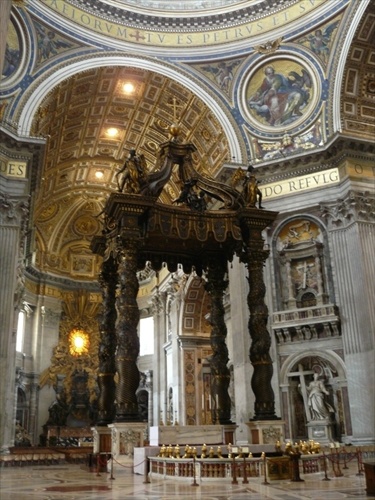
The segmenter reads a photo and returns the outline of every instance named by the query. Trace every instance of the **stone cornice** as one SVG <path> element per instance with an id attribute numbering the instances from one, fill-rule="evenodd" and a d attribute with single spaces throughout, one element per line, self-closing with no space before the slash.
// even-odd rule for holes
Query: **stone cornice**
<path id="1" fill-rule="evenodd" d="M 42 283 L 63 290 L 82 290 L 82 289 L 96 293 L 100 293 L 100 287 L 98 281 L 76 281 L 56 276 L 50 274 L 44 273 L 29 265 L 25 268 L 25 277 L 32 282 L 37 284 Z"/>
<path id="2" fill-rule="evenodd" d="M 280 180 L 307 174 L 330 168 L 335 167 L 347 159 L 355 159 L 359 161 L 373 161 L 375 157 L 375 143 L 372 141 L 360 140 L 352 138 L 346 138 L 342 136 L 336 136 L 329 145 L 321 148 L 317 148 L 310 150 L 304 154 L 293 155 L 281 157 L 266 164 L 255 165 L 257 179 L 263 183 L 268 183 L 280 181 Z M 224 165 L 218 176 L 219 179 L 227 182 L 238 167 L 247 168 L 247 165 L 229 163 Z"/>

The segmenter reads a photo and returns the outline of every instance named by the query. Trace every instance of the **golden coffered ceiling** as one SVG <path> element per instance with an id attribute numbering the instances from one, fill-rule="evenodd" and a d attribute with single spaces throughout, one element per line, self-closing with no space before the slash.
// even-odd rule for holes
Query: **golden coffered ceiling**
<path id="1" fill-rule="evenodd" d="M 342 102 L 342 120 L 345 134 L 362 138 L 368 137 L 373 142 L 375 135 L 375 3 L 371 1 L 357 30 L 352 44 L 349 53 L 344 76 L 342 93 L 343 97 Z"/>
<path id="2" fill-rule="evenodd" d="M 228 143 L 221 126 L 208 107 L 190 91 L 178 83 L 159 74 L 135 68 L 117 67 L 105 67 L 85 71 L 64 81 L 48 95 L 35 117 L 33 125 L 34 133 L 48 137 L 44 165 L 35 207 L 35 265 L 40 271 L 79 280 L 96 279 L 99 264 L 89 249 L 90 241 L 95 234 L 100 234 L 101 226 L 99 214 L 109 193 L 116 190 L 115 175 L 132 148 L 144 154 L 150 171 L 154 168 L 159 145 L 169 139 L 169 128 L 177 116 L 181 129 L 181 139 L 185 142 L 193 142 L 197 148 L 196 159 L 198 171 L 213 176 L 226 160 L 230 159 Z M 177 196 L 181 188 L 173 177 L 162 194 L 161 202 L 168 203 Z M 124 84 L 133 84 L 133 91 L 129 93 L 124 92 Z"/>
<path id="3" fill-rule="evenodd" d="M 53 89 L 43 102 L 35 116 L 32 131 L 34 135 L 48 137 L 43 170 L 38 177 L 36 199 L 34 207 L 34 235 L 33 262 L 36 269 L 51 276 L 79 281 L 96 280 L 100 267 L 97 257 L 88 249 L 93 236 L 101 232 L 100 214 L 109 193 L 116 190 L 115 174 L 132 148 L 144 154 L 150 171 L 154 168 L 159 145 L 169 139 L 169 127 L 175 120 L 175 110 L 181 127 L 181 139 L 198 147 L 195 157 L 197 170 L 214 177 L 224 163 L 230 161 L 229 144 L 222 126 L 205 103 L 180 83 L 155 72 L 132 67 L 117 67 L 112 66 L 86 70 L 68 78 Z M 347 135 L 371 136 L 374 130 L 374 51 L 373 47 L 374 29 L 374 4 L 371 3 L 358 29 L 350 51 L 345 71 L 341 116 L 344 130 Z M 161 202 L 168 203 L 177 197 L 181 187 L 173 176 L 161 196 Z M 275 8 L 283 2 L 279 0 L 261 0 L 252 2 L 232 2 L 231 7 L 265 8 L 266 4 Z M 125 8 L 133 2 L 117 0 L 105 2 L 69 0 L 74 4 L 95 8 L 100 4 L 107 4 L 114 9 L 121 5 Z M 123 84 L 131 82 L 135 91 L 129 95 L 123 91 Z M 108 135 L 109 129 L 117 129 L 117 135 Z M 224 20 L 218 15 L 213 19 L 219 23 Z M 175 29 L 173 15 L 168 22 Z M 176 108 L 172 105 L 175 98 Z"/>

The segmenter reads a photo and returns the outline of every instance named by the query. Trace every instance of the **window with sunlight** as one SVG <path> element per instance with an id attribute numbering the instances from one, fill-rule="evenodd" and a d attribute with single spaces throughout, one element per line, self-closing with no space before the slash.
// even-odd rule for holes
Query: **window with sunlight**
<path id="1" fill-rule="evenodd" d="M 25 330 L 25 323 L 26 315 L 25 311 L 20 311 L 18 317 L 17 331 L 16 338 L 16 350 L 17 352 L 21 352 L 23 351 L 23 347 Z"/>
<path id="2" fill-rule="evenodd" d="M 139 327 L 140 345 L 140 356 L 148 355 L 152 355 L 154 352 L 154 321 L 153 317 L 149 317 L 145 318 L 141 318 Z"/>

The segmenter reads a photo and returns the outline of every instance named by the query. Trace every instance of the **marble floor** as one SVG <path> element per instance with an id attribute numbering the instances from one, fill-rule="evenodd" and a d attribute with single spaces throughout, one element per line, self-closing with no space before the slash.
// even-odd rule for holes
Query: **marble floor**
<path id="1" fill-rule="evenodd" d="M 238 484 L 233 485 L 231 479 L 212 479 L 203 481 L 196 487 L 191 480 L 170 481 L 152 477 L 150 482 L 145 482 L 145 476 L 133 474 L 132 467 L 115 467 L 112 473 L 100 472 L 89 472 L 80 464 L 65 464 L 58 465 L 49 465 L 4 467 L 0 468 L 0 500 L 124 500 L 188 500 L 193 499 L 216 500 L 257 500 L 261 499 L 284 500 L 309 500 L 374 499 L 375 497 L 366 494 L 365 475 L 356 475 L 357 470 L 354 465 L 345 470 L 343 477 L 334 477 L 330 474 L 330 481 L 325 481 L 323 473 L 300 475 L 304 482 L 293 482 L 289 480 L 271 481 L 266 485 L 262 484 L 262 478 L 250 478 L 248 484 L 242 484 L 242 480 L 238 479 Z"/>

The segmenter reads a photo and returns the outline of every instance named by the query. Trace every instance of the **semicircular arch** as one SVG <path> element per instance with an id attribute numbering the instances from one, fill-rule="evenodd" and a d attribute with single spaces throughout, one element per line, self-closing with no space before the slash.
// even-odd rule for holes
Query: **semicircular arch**
<path id="1" fill-rule="evenodd" d="M 172 66 L 145 58 L 120 55 L 86 57 L 88 56 L 78 58 L 69 64 L 61 65 L 52 69 L 48 75 L 44 74 L 42 80 L 34 81 L 34 89 L 19 104 L 22 108 L 18 121 L 19 125 L 18 134 L 26 136 L 30 135 L 34 116 L 46 95 L 61 82 L 83 71 L 106 66 L 130 66 L 160 74 L 177 82 L 192 92 L 206 104 L 218 120 L 226 135 L 231 156 L 242 162 L 245 148 L 241 135 L 227 109 L 210 93 L 203 88 L 202 84 L 197 85 L 191 77 Z"/>
<path id="2" fill-rule="evenodd" d="M 294 365 L 305 358 L 310 357 L 319 357 L 329 362 L 337 369 L 338 377 L 341 379 L 346 379 L 346 368 L 344 362 L 340 356 L 336 352 L 329 350 L 322 351 L 318 349 L 309 349 L 301 352 L 297 354 L 290 354 L 283 364 L 280 371 L 280 383 L 283 385 L 288 385 L 288 375 L 292 370 Z"/>

